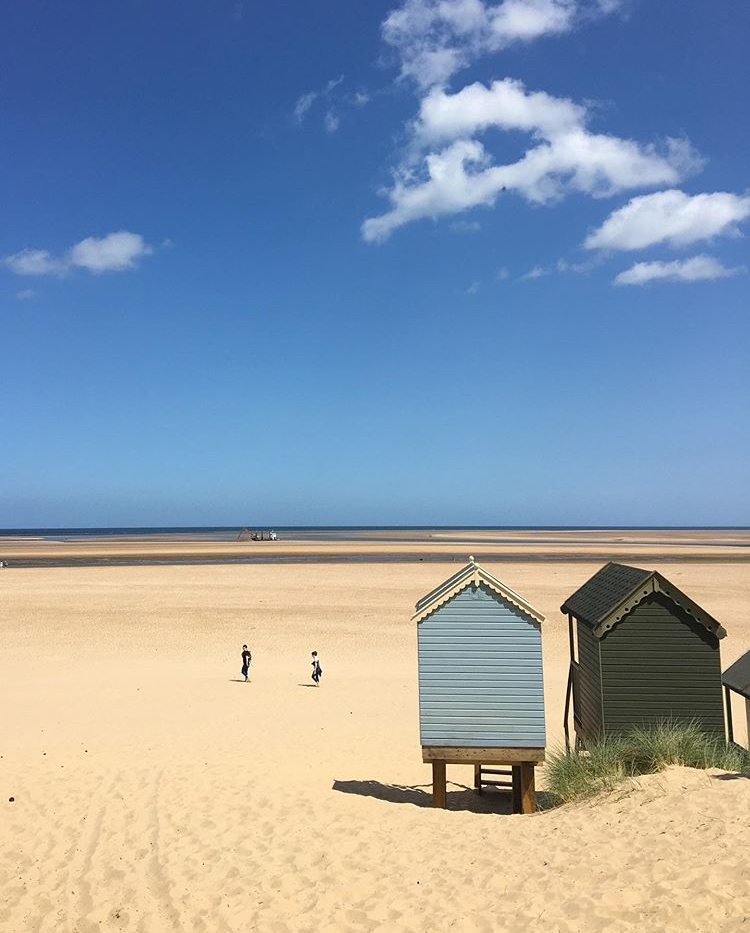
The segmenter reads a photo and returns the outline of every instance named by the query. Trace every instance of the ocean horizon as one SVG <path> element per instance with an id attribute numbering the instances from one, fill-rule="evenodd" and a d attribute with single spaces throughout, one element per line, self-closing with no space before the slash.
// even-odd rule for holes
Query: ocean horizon
<path id="1" fill-rule="evenodd" d="M 695 524 L 673 525 L 635 525 L 621 524 L 599 525 L 525 525 L 473 525 L 467 524 L 431 525 L 279 525 L 266 523 L 252 525 L 248 524 L 207 526 L 203 525 L 167 526 L 93 526 L 0 528 L 0 536 L 98 536 L 188 534 L 224 534 L 239 533 L 246 529 L 305 534 L 326 533 L 338 534 L 375 532 L 442 531 L 613 531 L 619 530 L 638 531 L 721 530 L 750 530 L 750 525 L 701 525 Z"/>

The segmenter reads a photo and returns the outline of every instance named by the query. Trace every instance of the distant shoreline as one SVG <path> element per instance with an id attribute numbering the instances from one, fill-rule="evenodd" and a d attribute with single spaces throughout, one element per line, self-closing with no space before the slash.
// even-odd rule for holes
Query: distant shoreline
<path id="1" fill-rule="evenodd" d="M 7 561 L 6 567 L 23 568 L 118 567 L 228 565 L 309 564 L 406 563 L 465 563 L 467 555 L 463 553 L 452 555 L 437 554 L 409 555 L 384 555 L 290 556 L 203 558 L 134 559 L 120 558 L 25 558 Z M 672 563 L 750 563 L 750 553 L 728 557 L 724 555 L 679 556 L 647 555 L 617 555 L 618 560 L 627 563 L 636 563 L 640 561 Z M 504 556 L 485 556 L 478 552 L 475 559 L 499 562 L 591 562 L 597 559 L 590 554 L 515 554 Z"/>
<path id="2" fill-rule="evenodd" d="M 0 534 L 0 559 L 12 567 L 142 566 L 173 564 L 405 563 L 465 561 L 470 554 L 484 561 L 626 561 L 635 563 L 649 561 L 715 561 L 750 562 L 750 529 L 686 528 L 457 528 L 374 527 L 370 528 L 277 529 L 278 540 L 255 540 L 237 530 L 192 529 L 176 532 L 159 528 L 142 534 L 126 529 L 82 530 L 70 535 L 61 530 L 45 529 L 32 534 Z"/>

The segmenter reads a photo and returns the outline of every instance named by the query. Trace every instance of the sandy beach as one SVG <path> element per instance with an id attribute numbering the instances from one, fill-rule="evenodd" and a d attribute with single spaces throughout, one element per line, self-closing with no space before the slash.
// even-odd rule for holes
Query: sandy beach
<path id="1" fill-rule="evenodd" d="M 421 763 L 418 733 L 415 631 L 410 619 L 415 601 L 456 569 L 454 564 L 413 562 L 109 567 L 9 568 L 1 571 L 2 615 L 0 782 L 0 928 L 5 933 L 32 931 L 298 931 L 329 930 L 460 931 L 741 931 L 750 925 L 750 873 L 745 862 L 750 839 L 750 780 L 678 769 L 638 779 L 604 800 L 514 817 L 504 797 L 474 795 L 470 767 L 449 767 L 448 811 L 430 808 L 429 768 Z M 548 748 L 561 744 L 568 633 L 558 606 L 602 561 L 514 561 L 507 555 L 485 566 L 547 615 L 543 631 Z M 750 564 L 730 558 L 722 561 L 675 560 L 659 569 L 724 624 L 723 667 L 750 647 Z M 325 675 L 320 689 L 310 685 L 310 650 L 319 650 Z M 239 655 L 244 641 L 254 653 L 250 684 L 241 682 Z M 613 543 L 593 540 L 585 546 L 614 553 Z M 737 707 L 738 738 L 745 740 L 742 710 Z M 545 804 L 543 768 L 538 778 Z"/>

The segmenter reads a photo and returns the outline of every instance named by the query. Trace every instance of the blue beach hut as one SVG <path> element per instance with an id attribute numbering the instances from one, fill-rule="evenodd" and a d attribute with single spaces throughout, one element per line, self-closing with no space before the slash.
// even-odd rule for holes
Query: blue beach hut
<path id="1" fill-rule="evenodd" d="M 544 760 L 545 728 L 541 628 L 544 617 L 524 599 L 469 558 L 468 564 L 417 602 L 413 620 L 417 622 L 420 726 L 423 761 L 433 766 L 433 805 L 445 808 L 446 764 L 474 764 L 477 791 L 488 785 L 512 787 L 516 812 L 530 812 L 535 809 L 534 766 Z M 484 778 L 487 774 L 510 777 L 512 781 Z M 488 765 L 505 765 L 509 770 L 489 768 Z"/>

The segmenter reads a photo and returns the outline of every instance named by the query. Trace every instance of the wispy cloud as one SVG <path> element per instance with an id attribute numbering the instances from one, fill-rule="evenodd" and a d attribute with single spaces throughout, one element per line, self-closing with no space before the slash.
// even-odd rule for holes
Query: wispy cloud
<path id="1" fill-rule="evenodd" d="M 36 292 L 32 289 L 28 288 L 16 292 L 16 298 L 23 300 L 28 300 L 35 297 Z"/>
<path id="2" fill-rule="evenodd" d="M 589 259 L 579 262 L 570 261 L 563 258 L 557 259 L 556 268 L 557 272 L 564 273 L 584 274 L 593 270 L 598 264 L 597 259 Z"/>
<path id="3" fill-rule="evenodd" d="M 123 271 L 134 267 L 140 259 L 153 253 L 153 249 L 140 234 L 136 234 L 126 231 L 118 231 L 100 238 L 89 237 L 75 244 L 65 253 L 56 257 L 47 250 L 33 249 L 26 249 L 3 258 L 2 263 L 17 275 L 38 276 L 50 275 L 61 276 L 76 268 L 82 268 L 94 273 L 100 273 L 112 271 Z"/>
<path id="4" fill-rule="evenodd" d="M 302 123 L 317 101 L 330 101 L 332 93 L 344 80 L 344 74 L 329 80 L 324 87 L 318 90 L 309 91 L 301 95 L 295 103 L 292 113 L 296 123 Z M 329 132 L 335 132 L 339 125 L 340 119 L 330 106 L 323 118 L 324 127 Z"/>
<path id="5" fill-rule="evenodd" d="M 704 193 L 689 195 L 679 190 L 673 189 L 633 198 L 623 207 L 613 212 L 600 227 L 586 238 L 584 246 L 589 249 L 634 250 L 662 243 L 676 248 L 721 235 L 739 235 L 738 224 L 750 216 L 750 195 L 738 195 L 727 192 Z"/>
<path id="6" fill-rule="evenodd" d="M 473 295 L 477 294 L 480 290 L 481 284 L 479 281 L 475 281 L 466 288 L 465 293 L 467 295 Z"/>
<path id="7" fill-rule="evenodd" d="M 332 110 L 328 110 L 324 117 L 324 127 L 328 133 L 334 133 L 338 130 L 340 123 L 340 117 Z"/>
<path id="8" fill-rule="evenodd" d="M 469 234 L 478 233 L 481 229 L 481 223 L 476 220 L 470 220 L 460 219 L 451 223 L 450 228 L 454 231 L 460 233 Z"/>
<path id="9" fill-rule="evenodd" d="M 540 266 L 536 266 L 521 276 L 519 277 L 519 281 L 525 281 L 536 280 L 549 274 L 550 271 Z"/>
<path id="10" fill-rule="evenodd" d="M 616 285 L 642 285 L 655 281 L 682 282 L 691 282 L 720 279 L 733 276 L 745 271 L 744 267 L 727 268 L 716 259 L 707 255 L 698 255 L 690 258 L 666 262 L 662 261 L 644 262 L 637 263 L 617 276 L 614 281 Z"/>
<path id="11" fill-rule="evenodd" d="M 319 92 L 312 91 L 302 94 L 297 100 L 293 109 L 293 116 L 297 122 L 302 122 L 305 116 L 319 96 Z"/>
<path id="12" fill-rule="evenodd" d="M 2 261 L 5 266 L 18 275 L 40 276 L 47 275 L 63 275 L 69 267 L 69 262 L 65 259 L 56 258 L 47 250 L 26 248 L 16 253 L 4 257 Z"/>
<path id="13" fill-rule="evenodd" d="M 454 94 L 435 87 L 423 100 L 413 128 L 412 153 L 395 169 L 393 185 L 386 193 L 392 205 L 386 213 L 366 220 L 361 229 L 366 241 L 382 241 L 400 226 L 425 217 L 433 219 L 479 206 L 492 206 L 503 191 L 515 192 L 534 204 L 551 204 L 573 190 L 601 198 L 631 188 L 673 183 L 703 164 L 686 139 L 669 139 L 659 147 L 588 130 L 589 106 L 536 91 L 527 91 L 521 81 L 506 79 L 487 86 L 477 82 Z M 477 135 L 491 128 L 529 132 L 534 143 L 517 162 L 497 165 Z"/>
<path id="14" fill-rule="evenodd" d="M 497 280 L 504 281 L 508 279 L 510 274 L 508 268 L 502 267 L 497 274 Z"/>

